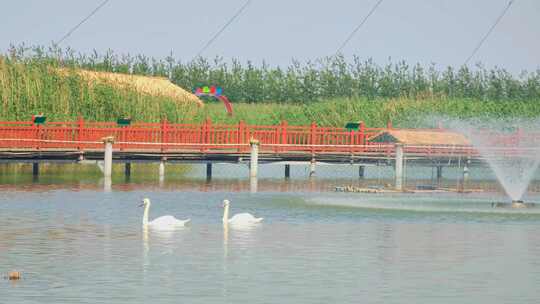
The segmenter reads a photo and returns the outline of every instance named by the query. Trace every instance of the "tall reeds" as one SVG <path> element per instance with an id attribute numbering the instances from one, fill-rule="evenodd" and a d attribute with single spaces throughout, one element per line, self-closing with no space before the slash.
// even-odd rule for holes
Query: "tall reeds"
<path id="1" fill-rule="evenodd" d="M 482 66 L 439 69 L 435 66 L 409 65 L 402 61 L 381 66 L 369 59 L 365 61 L 355 56 L 350 63 L 344 57 L 338 56 L 302 63 L 294 60 L 288 67 L 272 67 L 265 63 L 258 65 L 251 62 L 243 63 L 238 60 L 227 62 L 220 58 L 210 60 L 199 58 L 186 64 L 171 57 L 160 60 L 144 56 L 118 55 L 110 51 L 103 54 L 79 54 L 70 49 L 19 46 L 11 48 L 5 56 L 0 58 L 0 119 L 22 119 L 38 112 L 45 112 L 54 119 L 72 119 L 79 115 L 91 120 L 113 120 L 120 116 L 129 115 L 140 121 L 158 121 L 164 117 L 173 122 L 200 122 L 209 117 L 216 121 L 231 123 L 243 119 L 251 123 L 277 123 L 283 118 L 297 125 L 316 121 L 326 125 L 339 125 L 348 120 L 370 120 L 376 125 L 382 125 L 388 120 L 412 124 L 420 121 L 422 115 L 444 112 L 452 116 L 486 115 L 492 117 L 540 115 L 540 69 L 516 76 L 501 68 L 486 68 Z M 79 68 L 91 70 L 166 77 L 187 91 L 205 85 L 218 85 L 235 105 L 235 117 L 226 117 L 221 104 L 203 108 L 182 105 L 164 97 L 153 97 L 128 89 L 120 89 L 105 83 L 90 85 L 75 72 L 64 78 L 50 71 L 50 67 Z M 250 105 L 242 106 L 243 102 L 260 105 L 255 108 Z"/>
<path id="2" fill-rule="evenodd" d="M 183 88 L 191 90 L 198 86 L 212 84 L 222 86 L 230 99 L 236 102 L 288 102 L 303 103 L 339 97 L 364 97 L 368 99 L 405 97 L 413 99 L 430 97 L 435 98 L 462 98 L 480 100 L 540 100 L 540 69 L 514 76 L 503 68 L 486 68 L 481 65 L 471 68 L 467 66 L 439 68 L 434 65 L 425 67 L 418 64 L 410 65 L 403 61 L 389 63 L 383 66 L 374 63 L 371 59 L 364 60 L 355 56 L 350 63 L 341 56 L 328 57 L 305 63 L 294 61 L 286 68 L 272 67 L 265 63 L 256 66 L 253 62 L 242 63 L 236 59 L 226 63 L 221 57 L 210 60 L 201 57 L 186 64 L 171 57 L 160 60 L 144 56 L 118 55 L 111 51 L 101 54 L 94 52 L 89 55 L 77 53 L 70 49 L 19 46 L 10 48 L 8 57 L 19 61 L 77 67 L 92 70 L 168 77 L 176 84 Z"/>
<path id="3" fill-rule="evenodd" d="M 58 69 L 60 62 L 49 57 L 40 57 L 42 56 L 23 59 L 11 56 L 0 56 L 0 120 L 29 120 L 33 114 L 45 113 L 50 120 L 69 120 L 81 116 L 88 120 L 103 121 L 113 121 L 120 117 L 128 116 L 135 117 L 140 121 L 156 122 L 165 118 L 171 121 L 179 121 L 187 117 L 193 116 L 198 107 L 194 102 L 188 103 L 179 102 L 175 96 L 168 97 L 163 94 L 157 96 L 139 91 L 136 86 L 130 86 L 123 83 L 119 85 L 105 81 L 93 81 L 71 66 L 66 69 Z"/>

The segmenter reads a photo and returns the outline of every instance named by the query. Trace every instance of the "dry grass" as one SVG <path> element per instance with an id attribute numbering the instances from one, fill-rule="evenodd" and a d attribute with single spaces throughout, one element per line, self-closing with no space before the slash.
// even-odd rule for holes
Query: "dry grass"
<path id="1" fill-rule="evenodd" d="M 377 142 L 397 142 L 408 145 L 449 145 L 466 146 L 470 145 L 469 140 L 463 135 L 459 133 L 445 131 L 411 130 L 387 130 L 381 132 L 370 139 Z"/>
<path id="2" fill-rule="evenodd" d="M 188 103 L 195 103 L 200 106 L 205 105 L 198 97 L 191 93 L 170 82 L 167 78 L 135 75 L 107 72 L 90 71 L 81 69 L 75 69 L 57 68 L 61 75 L 67 75 L 73 71 L 82 78 L 90 82 L 101 82 L 113 85 L 117 87 L 126 88 L 131 88 L 142 94 L 145 94 L 156 97 L 165 97 L 170 98 L 179 102 Z"/>

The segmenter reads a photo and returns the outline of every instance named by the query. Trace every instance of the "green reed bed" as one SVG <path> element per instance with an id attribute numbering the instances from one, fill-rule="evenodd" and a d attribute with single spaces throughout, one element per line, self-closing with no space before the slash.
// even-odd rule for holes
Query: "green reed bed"
<path id="1" fill-rule="evenodd" d="M 487 68 L 479 64 L 475 66 L 441 67 L 434 65 L 424 66 L 401 61 L 378 65 L 370 59 L 362 59 L 355 56 L 349 60 L 341 56 L 328 57 L 306 62 L 293 61 L 288 67 L 271 66 L 265 63 L 256 64 L 250 61 L 243 63 L 237 60 L 226 61 L 219 57 L 212 60 L 201 58 L 187 62 L 168 57 L 164 59 L 157 59 L 144 56 L 119 55 L 109 51 L 105 53 L 80 54 L 70 49 L 35 47 L 27 47 L 23 45 L 9 49 L 7 57 L 18 61 L 56 64 L 93 70 L 168 77 L 176 84 L 188 90 L 204 85 L 217 85 L 223 87 L 229 98 L 237 102 L 269 102 L 306 103 L 334 98 L 354 98 L 361 97 L 369 99 L 386 98 L 436 98 L 440 97 L 455 98 L 468 98 L 478 100 L 540 100 L 540 69 L 534 66 L 532 71 L 514 75 L 502 68 Z"/>
<path id="2" fill-rule="evenodd" d="M 241 120 L 251 124 L 276 124 L 284 120 L 296 125 L 307 124 L 313 121 L 326 126 L 341 126 L 350 121 L 364 120 L 369 126 L 384 126 L 388 120 L 399 126 L 416 126 L 424 124 L 427 117 L 448 116 L 461 118 L 478 117 L 502 118 L 513 117 L 538 117 L 540 113 L 540 70 L 515 76 L 500 68 L 487 69 L 480 66 L 439 69 L 434 66 L 425 67 L 398 62 L 380 66 L 369 60 L 363 61 L 356 57 L 350 62 L 339 56 L 303 63 L 294 61 L 289 67 L 271 67 L 265 64 L 242 63 L 236 60 L 229 62 L 218 59 L 211 61 L 201 58 L 189 63 L 177 61 L 170 57 L 161 60 L 140 56 L 119 56 L 111 52 L 87 55 L 54 48 L 20 46 L 11 48 L 7 54 L 0 58 L 0 120 L 28 120 L 32 114 L 43 112 L 52 120 L 74 120 L 79 116 L 96 121 L 113 121 L 122 116 L 132 116 L 134 121 L 157 122 L 164 118 L 171 122 L 200 123 L 209 118 L 216 123 L 236 123 Z M 131 89 L 100 83 L 92 83 L 80 78 L 75 72 L 60 76 L 51 69 L 58 66 L 93 70 L 169 77 L 175 83 L 188 90 L 203 85 L 219 85 L 234 104 L 234 117 L 227 116 L 222 104 L 208 99 L 204 108 L 178 102 L 165 97 L 148 96 Z"/>
<path id="3" fill-rule="evenodd" d="M 66 75 L 61 75 L 54 70 L 56 63 L 43 60 L 18 61 L 5 57 L 0 57 L 0 120 L 29 120 L 32 115 L 42 112 L 47 115 L 49 121 L 53 120 L 58 121 L 71 120 L 81 116 L 88 120 L 101 121 L 112 121 L 121 116 L 129 116 L 136 117 L 142 121 L 160 121 L 164 116 L 173 121 L 179 121 L 192 115 L 192 111 L 196 108 L 165 97 L 158 97 L 142 94 L 128 87 L 121 87 L 103 83 L 93 83 L 80 78 L 75 72 L 71 72 Z"/>
<path id="4" fill-rule="evenodd" d="M 347 122 L 364 121 L 369 127 L 384 127 L 388 121 L 399 127 L 425 127 L 436 126 L 438 121 L 444 117 L 465 119 L 470 118 L 477 118 L 494 119 L 502 121 L 518 117 L 523 118 L 531 118 L 540 117 L 540 102 L 534 101 L 484 101 L 464 99 L 430 99 L 416 100 L 412 99 L 372 100 L 361 98 L 353 99 L 334 99 L 312 103 L 307 105 L 273 103 L 251 104 L 243 103 L 235 104 L 235 113 L 233 117 L 227 116 L 221 104 L 213 103 L 199 110 L 193 121 L 198 122 L 204 121 L 204 117 L 210 117 L 214 123 L 236 123 L 241 120 L 251 124 L 279 124 L 283 119 L 294 125 L 306 125 L 316 121 L 317 125 L 343 127 Z"/>

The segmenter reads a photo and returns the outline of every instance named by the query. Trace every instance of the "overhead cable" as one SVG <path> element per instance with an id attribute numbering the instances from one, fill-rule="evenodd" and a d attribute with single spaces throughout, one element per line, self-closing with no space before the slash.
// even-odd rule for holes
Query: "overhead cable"
<path id="1" fill-rule="evenodd" d="M 198 52 L 194 59 L 200 56 L 220 35 L 237 17 L 241 15 L 241 14 L 245 9 L 252 1 L 253 0 L 249 0 L 244 3 L 228 21 L 221 27 L 219 31 L 214 34 L 209 40 Z"/>
<path id="2" fill-rule="evenodd" d="M 109 2 L 109 0 L 105 0 L 88 15 L 76 25 L 72 28 L 61 38 L 56 42 L 54 44 L 58 45 L 64 41 L 67 38 L 76 30 L 89 19 L 95 14 L 104 6 Z"/>
<path id="3" fill-rule="evenodd" d="M 383 1 L 384 0 L 379 0 L 372 8 L 357 27 L 351 32 L 347 38 L 336 51 L 336 55 L 340 53 L 343 49 L 358 31 L 366 22 L 369 18 Z"/>
<path id="4" fill-rule="evenodd" d="M 468 63 L 474 56 L 484 43 L 495 28 L 505 15 L 511 6 L 513 4 L 514 0 L 510 0 L 502 12 L 498 17 L 493 25 L 489 28 L 488 32 L 487 32 L 476 46 L 472 52 L 465 61 L 463 65 L 467 65 Z"/>

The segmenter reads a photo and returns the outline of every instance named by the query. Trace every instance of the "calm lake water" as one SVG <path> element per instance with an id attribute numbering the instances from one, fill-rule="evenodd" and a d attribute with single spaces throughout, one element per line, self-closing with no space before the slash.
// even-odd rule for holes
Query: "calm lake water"
<path id="1" fill-rule="evenodd" d="M 34 182 L 5 176 L 0 178 L 0 272 L 4 274 L 11 270 L 22 271 L 24 278 L 16 282 L 0 279 L 0 303 L 353 303 L 536 303 L 540 294 L 540 208 L 518 211 L 491 207 L 492 201 L 507 201 L 500 192 L 460 194 L 378 194 L 332 193 L 333 186 L 347 181 L 323 176 L 311 181 L 302 176 L 286 181 L 271 177 L 259 180 L 257 193 L 250 193 L 249 180 L 220 177 L 208 184 L 199 177 L 162 182 L 113 182 L 112 190 L 104 191 L 100 181 L 91 179 L 83 183 L 44 177 Z M 168 214 L 192 220 L 192 227 L 170 232 L 144 231 L 141 226 L 143 209 L 136 207 L 144 196 L 152 199 L 150 218 Z M 221 200 L 231 199 L 231 213 L 248 212 L 265 218 L 264 223 L 251 229 L 223 229 Z M 532 191 L 527 200 L 540 201 L 540 197 Z"/>

